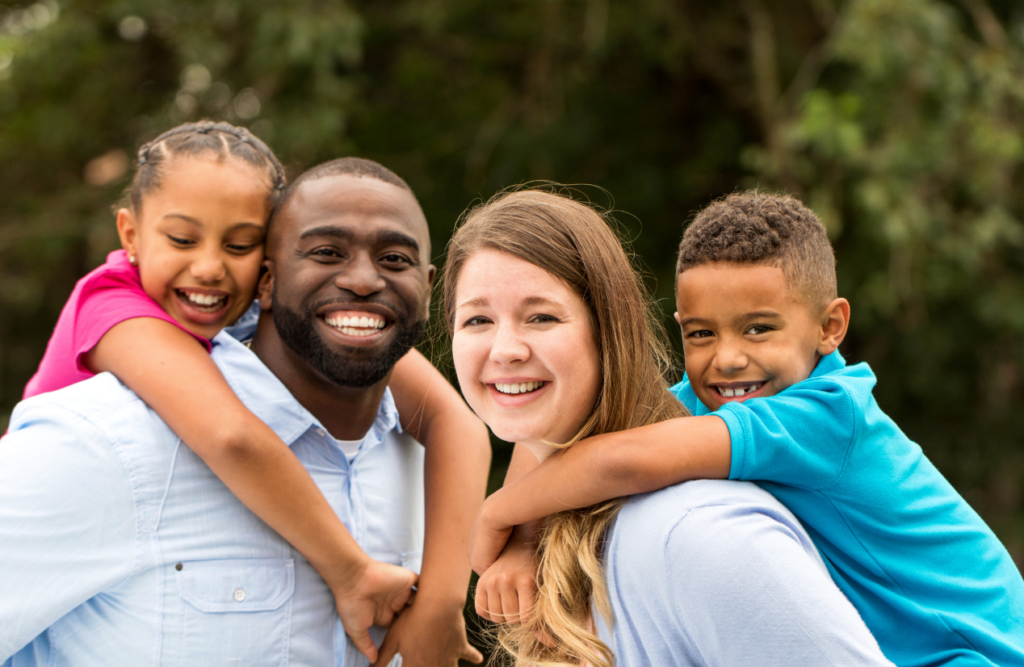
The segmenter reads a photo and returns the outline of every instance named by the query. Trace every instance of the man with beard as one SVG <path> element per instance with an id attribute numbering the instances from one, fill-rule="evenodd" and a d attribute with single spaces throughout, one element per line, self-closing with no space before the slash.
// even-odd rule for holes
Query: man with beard
<path id="1" fill-rule="evenodd" d="M 365 665 L 367 661 L 344 636 L 329 588 L 301 556 L 249 511 L 141 400 L 108 373 L 18 405 L 0 449 L 0 656 L 6 667 L 29 665 Z M 433 272 L 426 221 L 414 196 L 402 180 L 376 163 L 350 158 L 321 165 L 297 179 L 275 211 L 267 242 L 267 270 L 260 283 L 258 321 L 217 335 L 212 357 L 243 402 L 277 432 L 304 464 L 351 533 L 371 558 L 416 569 L 423 560 L 418 597 L 398 618 L 380 650 L 379 665 L 401 651 L 406 665 L 454 665 L 458 658 L 481 659 L 467 643 L 461 613 L 468 576 L 462 525 L 468 526 L 483 495 L 488 452 L 426 452 L 427 487 L 438 487 L 437 458 L 445 455 L 446 475 L 454 469 L 465 479 L 461 489 L 432 488 L 427 519 L 432 533 L 423 553 L 424 452 L 401 428 L 387 383 L 393 366 L 418 339 L 426 320 Z"/>

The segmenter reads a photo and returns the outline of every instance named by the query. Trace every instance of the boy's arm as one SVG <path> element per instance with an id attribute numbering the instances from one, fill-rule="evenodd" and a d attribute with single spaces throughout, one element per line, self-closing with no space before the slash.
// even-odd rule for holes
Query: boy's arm
<path id="1" fill-rule="evenodd" d="M 551 456 L 529 473 L 509 483 L 486 499 L 476 521 L 470 555 L 472 568 L 481 574 L 493 563 L 504 546 L 512 528 L 563 510 L 582 508 L 610 499 L 652 491 L 693 479 L 723 479 L 729 476 L 731 457 L 730 433 L 725 423 L 717 416 L 708 416 L 678 418 L 634 429 L 587 438 Z"/>
<path id="2" fill-rule="evenodd" d="M 398 618 L 382 644 L 377 664 L 387 665 L 397 651 L 402 653 L 404 667 L 454 665 L 461 659 L 479 662 L 484 658 L 467 642 L 463 615 L 470 570 L 466 554 L 471 526 L 485 494 L 490 458 L 490 449 L 487 429 L 438 370 L 416 350 L 412 350 L 396 365 L 390 384 L 404 428 L 425 446 L 426 529 L 423 562 L 414 604 Z"/>
<path id="3" fill-rule="evenodd" d="M 88 354 L 84 362 L 94 372 L 110 371 L 145 401 L 211 469 L 242 502 L 304 555 L 323 577 L 334 593 L 343 625 L 357 647 L 372 660 L 377 650 L 367 630 L 371 624 L 386 624 L 404 607 L 416 578 L 414 573 L 370 559 L 353 539 L 298 459 L 271 429 L 243 405 L 212 360 L 188 333 L 165 321 L 141 316 L 114 325 Z"/>

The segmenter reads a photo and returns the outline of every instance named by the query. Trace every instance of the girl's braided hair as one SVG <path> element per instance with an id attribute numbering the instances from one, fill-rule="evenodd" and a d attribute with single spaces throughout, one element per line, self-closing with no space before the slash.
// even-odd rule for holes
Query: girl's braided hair
<path id="1" fill-rule="evenodd" d="M 266 171 L 269 177 L 268 207 L 273 208 L 286 184 L 285 174 L 280 162 L 268 146 L 245 128 L 232 125 L 225 122 L 201 121 L 182 124 L 163 133 L 139 149 L 136 173 L 128 190 L 124 204 L 137 215 L 141 212 L 143 197 L 160 187 L 164 164 L 170 157 L 194 156 L 211 154 L 221 159 L 232 157 L 242 160 L 254 168 Z"/>

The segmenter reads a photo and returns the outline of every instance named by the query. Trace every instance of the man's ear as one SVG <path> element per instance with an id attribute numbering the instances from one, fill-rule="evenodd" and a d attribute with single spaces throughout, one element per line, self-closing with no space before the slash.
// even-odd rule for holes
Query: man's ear
<path id="1" fill-rule="evenodd" d="M 257 288 L 257 298 L 261 311 L 268 312 L 272 311 L 272 298 L 274 283 L 274 266 L 272 260 L 265 259 L 263 263 L 263 272 L 260 278 Z"/>
<path id="2" fill-rule="evenodd" d="M 138 235 L 137 222 L 133 213 L 128 208 L 120 208 L 117 213 L 116 224 L 121 244 L 123 248 L 130 258 L 137 257 L 137 239 Z"/>
<path id="3" fill-rule="evenodd" d="M 844 339 L 848 329 L 850 318 L 850 304 L 846 298 L 836 298 L 825 308 L 822 318 L 821 335 L 818 346 L 818 351 L 821 356 L 827 356 L 836 350 Z"/>
<path id="4" fill-rule="evenodd" d="M 436 267 L 432 264 L 428 266 L 427 287 L 427 296 L 425 306 L 425 311 L 427 314 L 428 319 L 430 315 L 430 308 L 433 292 L 434 281 L 436 276 Z"/>
<path id="5" fill-rule="evenodd" d="M 682 325 L 681 324 L 680 316 L 677 310 L 675 313 L 674 311 L 674 318 L 678 325 Z"/>

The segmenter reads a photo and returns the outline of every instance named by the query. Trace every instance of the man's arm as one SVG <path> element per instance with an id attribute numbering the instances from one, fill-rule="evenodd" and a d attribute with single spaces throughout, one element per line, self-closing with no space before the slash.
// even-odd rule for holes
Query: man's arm
<path id="1" fill-rule="evenodd" d="M 387 665 L 396 651 L 400 652 L 407 667 L 418 665 L 455 665 L 459 658 L 479 662 L 483 657 L 467 643 L 462 613 L 470 574 L 466 553 L 471 526 L 485 494 L 490 451 L 487 429 L 465 404 L 457 392 L 423 356 L 413 350 L 400 361 L 390 384 L 403 426 L 425 446 L 425 484 L 426 516 L 424 554 L 418 589 L 413 605 L 398 618 L 385 638 L 376 664 Z"/>
<path id="2" fill-rule="evenodd" d="M 470 555 L 473 569 L 482 574 L 493 563 L 504 546 L 512 527 L 540 519 L 556 512 L 586 507 L 614 498 L 652 491 L 693 479 L 720 479 L 729 477 L 731 455 L 730 435 L 725 423 L 715 415 L 674 419 L 634 429 L 587 438 L 551 456 L 530 472 L 513 481 L 506 480 L 505 486 L 487 498 L 476 521 Z"/>
<path id="3" fill-rule="evenodd" d="M 7 659 L 75 607 L 131 575 L 136 555 L 136 510 L 128 474 L 113 448 L 91 423 L 51 402 L 17 413 L 9 434 L 0 439 L 0 631 L 0 662 Z"/>

